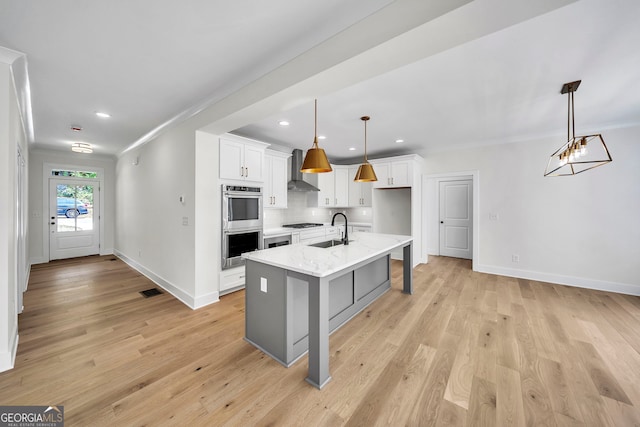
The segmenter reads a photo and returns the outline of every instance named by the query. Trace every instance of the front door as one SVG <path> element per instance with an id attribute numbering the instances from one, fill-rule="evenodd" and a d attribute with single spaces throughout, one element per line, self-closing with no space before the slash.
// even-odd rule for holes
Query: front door
<path id="1" fill-rule="evenodd" d="M 50 260 L 60 259 L 99 254 L 100 246 L 99 221 L 99 186 L 94 180 L 53 178 L 50 181 L 49 198 Z"/>
<path id="2" fill-rule="evenodd" d="M 472 259 L 472 198 L 473 184 L 472 180 L 461 180 L 457 181 L 442 181 L 439 183 L 440 205 L 440 255 L 468 259 Z"/>

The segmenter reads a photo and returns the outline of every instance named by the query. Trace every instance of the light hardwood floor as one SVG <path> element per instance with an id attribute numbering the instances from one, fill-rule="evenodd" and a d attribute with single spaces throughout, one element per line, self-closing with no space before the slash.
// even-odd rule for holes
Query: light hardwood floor
<path id="1" fill-rule="evenodd" d="M 138 292 L 155 286 L 113 256 L 98 256 L 34 266 L 19 321 L 20 339 L 15 369 L 0 374 L 0 404 L 64 405 L 67 425 L 242 425 L 323 426 L 542 425 L 640 426 L 640 298 L 471 272 L 469 261 L 434 256 L 414 270 L 414 296 L 401 294 L 401 264 L 393 263 L 393 289 L 331 336 L 330 345 L 332 381 L 320 392 L 306 383 L 307 357 L 286 369 L 244 341 L 244 291 L 222 297 L 220 302 L 194 312 L 168 294 L 144 299 Z"/>

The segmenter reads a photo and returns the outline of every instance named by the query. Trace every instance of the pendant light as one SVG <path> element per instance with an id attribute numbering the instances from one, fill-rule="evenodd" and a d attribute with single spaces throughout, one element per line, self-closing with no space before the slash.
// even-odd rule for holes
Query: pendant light
<path id="1" fill-rule="evenodd" d="M 359 167 L 354 179 L 355 182 L 372 182 L 377 181 L 377 177 L 374 170 L 372 165 L 368 162 L 367 155 L 367 122 L 371 118 L 368 116 L 364 116 L 360 118 L 364 123 L 365 132 L 364 133 L 365 150 L 364 151 L 364 161 Z"/>
<path id="2" fill-rule="evenodd" d="M 314 130 L 314 139 L 312 148 L 308 150 L 302 165 L 300 172 L 305 173 L 320 173 L 331 172 L 332 169 L 326 156 L 325 151 L 318 146 L 317 127 L 317 98 L 314 102 L 314 117 L 315 121 Z"/>
<path id="3" fill-rule="evenodd" d="M 565 176 L 578 174 L 587 170 L 603 165 L 612 161 L 612 159 L 601 134 L 597 134 L 581 136 L 576 136 L 575 131 L 574 104 L 574 93 L 579 87 L 581 80 L 568 83 L 564 83 L 560 94 L 568 94 L 567 142 L 563 145 L 550 156 L 544 176 Z"/>

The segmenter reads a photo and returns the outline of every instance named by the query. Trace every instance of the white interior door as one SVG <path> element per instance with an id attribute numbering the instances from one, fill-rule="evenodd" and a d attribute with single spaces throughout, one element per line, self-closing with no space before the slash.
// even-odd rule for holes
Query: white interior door
<path id="1" fill-rule="evenodd" d="M 100 248 L 99 219 L 99 184 L 94 180 L 51 178 L 49 188 L 49 212 L 50 260 L 60 259 L 99 254 Z"/>
<path id="2" fill-rule="evenodd" d="M 461 180 L 457 181 L 440 181 L 439 186 L 440 202 L 439 200 L 440 212 L 440 246 L 439 251 L 441 256 L 448 256 L 468 259 L 472 259 L 472 217 L 472 200 L 473 184 L 472 180 Z"/>

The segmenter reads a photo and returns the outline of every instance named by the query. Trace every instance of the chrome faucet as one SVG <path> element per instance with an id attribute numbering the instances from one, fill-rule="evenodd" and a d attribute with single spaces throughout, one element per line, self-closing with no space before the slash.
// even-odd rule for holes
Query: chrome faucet
<path id="1" fill-rule="evenodd" d="M 347 218 L 345 214 L 341 212 L 338 212 L 333 215 L 331 223 L 331 226 L 334 226 L 335 219 L 337 215 L 341 215 L 344 217 L 345 221 L 345 229 L 344 236 L 341 240 L 344 245 L 348 245 L 349 242 L 348 237 L 348 222 Z"/>

